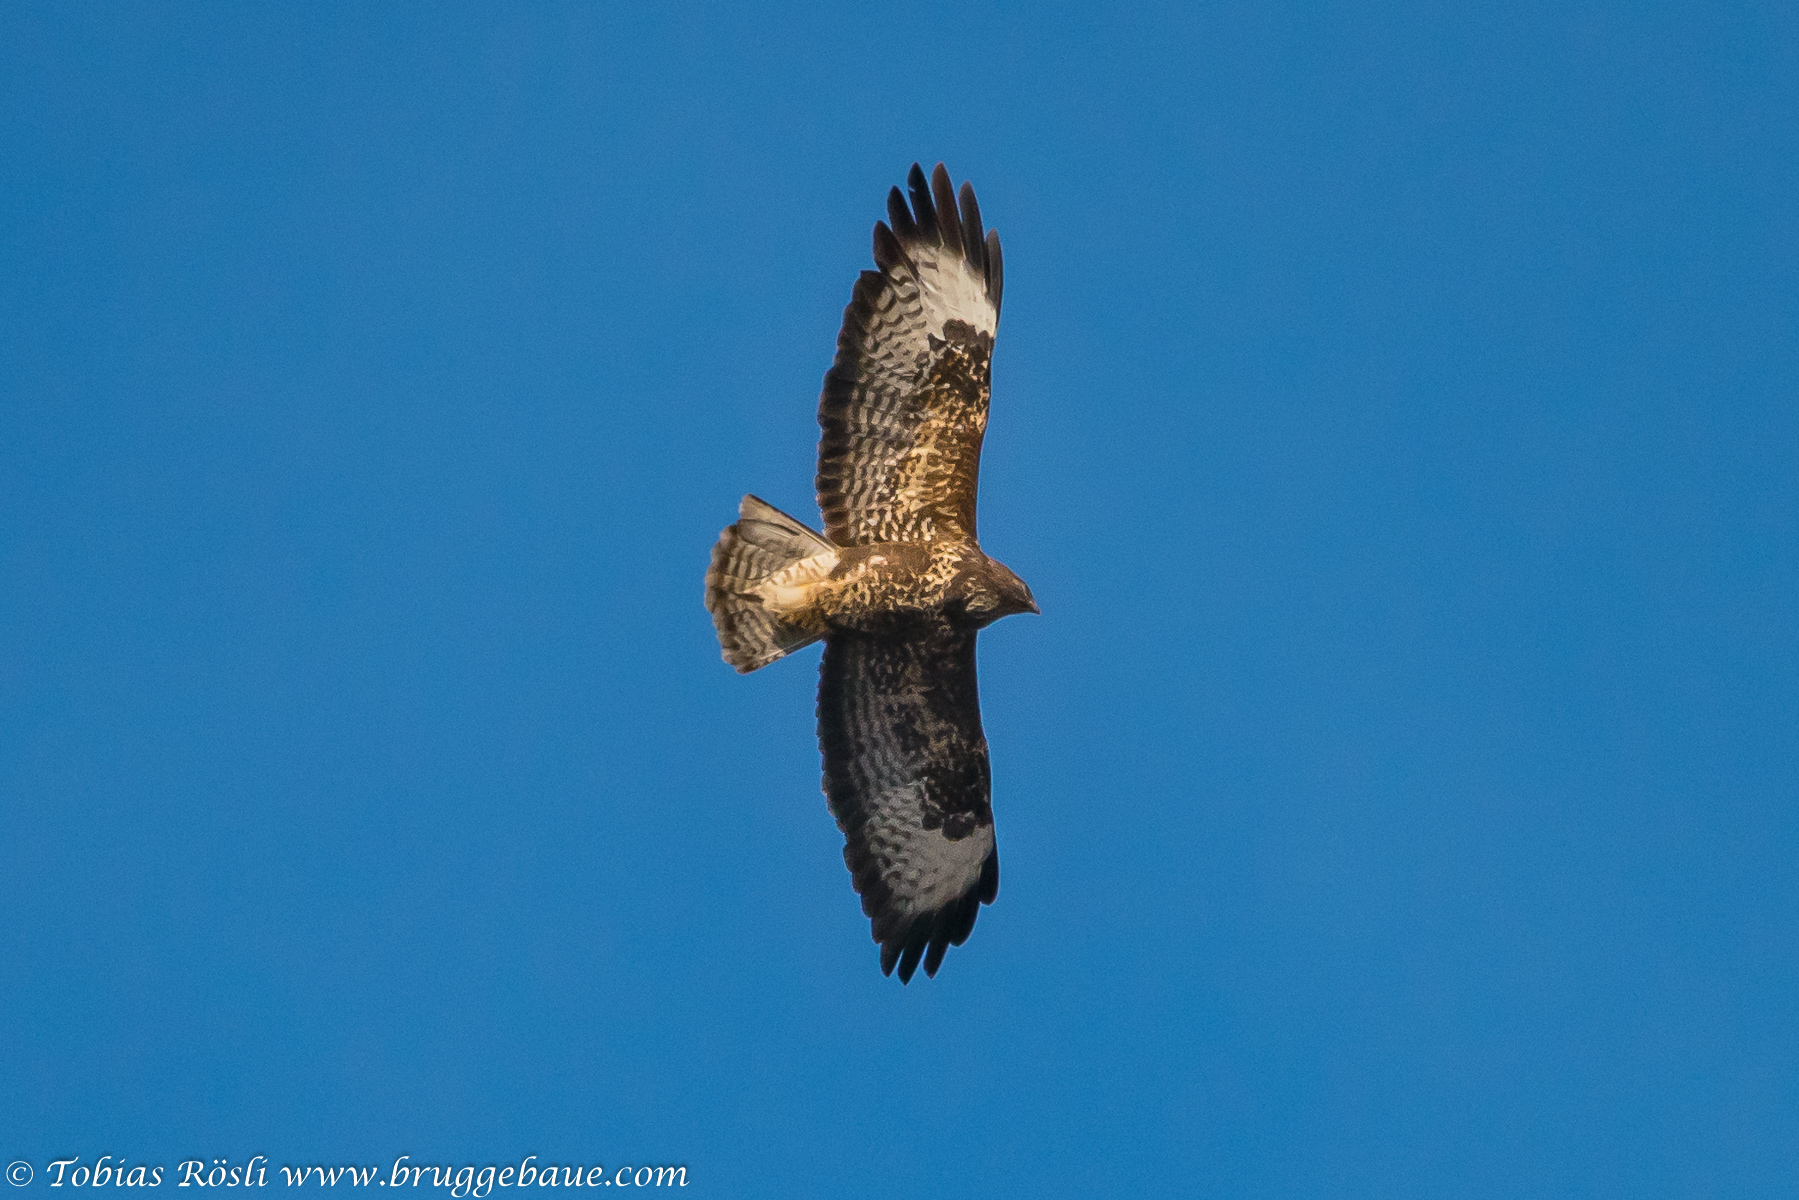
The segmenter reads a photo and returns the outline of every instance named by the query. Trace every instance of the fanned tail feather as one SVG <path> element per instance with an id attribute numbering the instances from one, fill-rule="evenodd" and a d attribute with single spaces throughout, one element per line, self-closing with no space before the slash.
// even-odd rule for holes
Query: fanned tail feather
<path id="1" fill-rule="evenodd" d="M 714 620 L 724 659 L 740 673 L 749 673 L 819 639 L 825 630 L 772 613 L 754 590 L 778 572 L 800 561 L 836 550 L 832 544 L 800 522 L 754 496 L 746 495 L 741 502 L 738 522 L 724 529 L 715 545 L 706 579 L 705 603 Z"/>

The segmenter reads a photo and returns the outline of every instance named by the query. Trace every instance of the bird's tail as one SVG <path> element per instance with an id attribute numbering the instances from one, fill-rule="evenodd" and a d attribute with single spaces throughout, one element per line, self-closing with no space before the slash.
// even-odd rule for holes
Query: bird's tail
<path id="1" fill-rule="evenodd" d="M 714 548 L 706 578 L 705 605 L 713 617 L 724 659 L 741 673 L 748 673 L 820 638 L 824 632 L 823 625 L 808 619 L 801 605 L 772 606 L 782 592 L 803 593 L 804 585 L 827 574 L 836 561 L 836 546 L 795 519 L 754 496 L 746 495 L 740 505 L 739 521 L 723 530 Z M 774 578 L 785 573 L 795 578 Z"/>

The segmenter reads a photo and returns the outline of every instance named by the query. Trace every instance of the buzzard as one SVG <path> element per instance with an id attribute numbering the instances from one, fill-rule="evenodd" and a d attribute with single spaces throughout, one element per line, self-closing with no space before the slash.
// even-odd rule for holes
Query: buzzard
<path id="1" fill-rule="evenodd" d="M 928 181 L 916 163 L 908 176 L 910 203 L 896 186 L 888 197 L 889 220 L 873 227 L 874 271 L 862 271 L 847 307 L 819 404 L 820 444 L 816 484 L 824 535 L 750 494 L 713 548 L 705 596 L 727 662 L 745 674 L 823 638 L 817 713 L 825 795 L 846 841 L 844 857 L 881 952 L 881 970 L 908 983 L 920 963 L 934 976 L 948 947 L 968 939 L 980 905 L 997 897 L 998 861 L 991 810 L 989 760 L 978 705 L 975 644 L 978 630 L 1005 615 L 1039 611 L 1027 584 L 981 550 L 975 529 L 979 454 L 988 414 L 990 358 L 1001 305 L 1001 249 L 996 232 L 984 233 L 973 188 L 965 182 L 957 196 L 941 163 Z"/>

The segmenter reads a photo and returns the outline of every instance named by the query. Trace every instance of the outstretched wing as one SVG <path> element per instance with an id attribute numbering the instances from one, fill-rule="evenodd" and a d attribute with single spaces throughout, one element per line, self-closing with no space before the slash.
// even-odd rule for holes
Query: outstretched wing
<path id="1" fill-rule="evenodd" d="M 839 545 L 974 537 L 980 449 L 988 414 L 990 361 L 1002 294 L 1001 250 L 996 232 L 984 234 L 973 188 L 964 182 L 958 200 L 944 166 L 938 164 L 929 183 L 916 163 L 909 174 L 911 209 L 897 187 L 890 192 L 888 222 L 875 224 L 874 257 L 879 270 L 862 272 L 845 312 L 833 365 L 825 378 L 818 416 L 822 429 L 816 485 L 829 539 Z"/>
<path id="2" fill-rule="evenodd" d="M 948 946 L 962 944 L 971 933 L 980 904 L 993 902 L 998 889 L 998 862 L 990 803 L 989 759 L 980 721 L 975 662 L 975 634 L 942 623 L 917 637 L 903 639 L 844 632 L 831 635 L 823 657 L 818 703 L 819 735 L 824 763 L 824 787 L 832 812 L 846 838 L 845 859 L 881 950 L 882 973 L 898 968 L 902 982 L 908 982 L 922 957 L 926 975 L 934 975 Z"/>

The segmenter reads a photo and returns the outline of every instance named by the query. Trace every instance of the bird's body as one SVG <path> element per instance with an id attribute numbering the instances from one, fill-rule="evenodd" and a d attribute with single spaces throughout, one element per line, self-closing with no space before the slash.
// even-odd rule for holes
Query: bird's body
<path id="1" fill-rule="evenodd" d="M 776 573 L 753 589 L 767 611 L 826 637 L 830 632 L 903 633 L 909 624 L 953 619 L 965 610 L 967 599 L 981 588 L 991 591 L 1003 586 L 1011 572 L 985 555 L 972 541 L 879 543 L 837 548 L 807 557 Z"/>
<path id="2" fill-rule="evenodd" d="M 908 982 L 920 961 L 934 975 L 947 946 L 965 941 L 980 905 L 996 898 L 998 878 L 987 747 L 981 728 L 975 670 L 975 638 L 980 629 L 1002 616 L 1038 610 L 1024 581 L 981 550 L 974 527 L 979 455 L 987 423 L 990 361 L 1002 290 L 999 241 L 983 231 L 972 188 L 964 184 L 958 200 L 940 163 L 929 183 L 915 164 L 910 177 L 911 209 L 896 187 L 889 198 L 890 220 L 875 226 L 876 271 L 862 273 L 848 308 L 820 402 L 819 501 L 826 520 L 823 535 L 751 495 L 714 547 L 706 595 L 727 663 L 750 672 L 816 640 L 825 640 L 817 710 L 826 796 L 846 840 L 845 859 L 882 951 L 882 968 Z"/>

